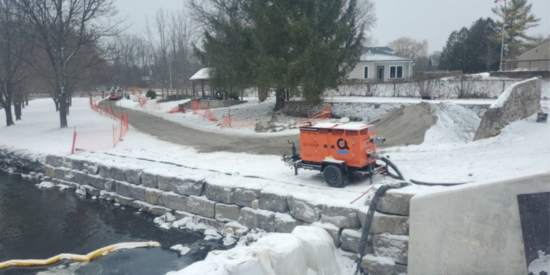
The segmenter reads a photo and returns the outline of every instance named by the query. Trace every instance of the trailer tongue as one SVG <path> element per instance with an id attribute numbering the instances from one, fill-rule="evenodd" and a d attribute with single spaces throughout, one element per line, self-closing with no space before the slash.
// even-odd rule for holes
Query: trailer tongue
<path id="1" fill-rule="evenodd" d="M 322 123 L 312 126 L 300 127 L 300 134 L 301 156 L 297 154 L 296 147 L 293 143 L 293 156 L 283 156 L 283 160 L 295 170 L 297 176 L 298 169 L 315 170 L 322 172 L 328 185 L 334 187 L 343 187 L 348 181 L 349 176 L 353 174 L 363 177 L 371 178 L 382 170 L 383 166 L 376 164 L 376 143 L 383 143 L 386 139 L 376 137 L 376 130 L 375 125 L 365 124 L 350 124 Z"/>

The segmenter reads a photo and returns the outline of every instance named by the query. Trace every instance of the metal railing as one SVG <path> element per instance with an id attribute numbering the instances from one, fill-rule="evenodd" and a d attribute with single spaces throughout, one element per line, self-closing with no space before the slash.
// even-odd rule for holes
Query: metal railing
<path id="1" fill-rule="evenodd" d="M 523 60 L 505 61 L 504 66 L 504 70 L 506 71 L 521 70 L 550 70 L 550 59 L 539 59 L 537 60 Z"/>

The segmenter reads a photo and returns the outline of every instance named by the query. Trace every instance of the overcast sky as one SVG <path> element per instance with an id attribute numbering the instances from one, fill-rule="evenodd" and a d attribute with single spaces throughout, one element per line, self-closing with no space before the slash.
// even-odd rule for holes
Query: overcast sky
<path id="1" fill-rule="evenodd" d="M 405 36 L 419 40 L 427 39 L 429 46 L 429 51 L 441 50 L 445 45 L 450 33 L 463 27 L 469 27 L 473 22 L 481 17 L 494 17 L 491 8 L 495 6 L 494 0 L 456 0 L 452 1 L 438 0 L 375 0 L 378 20 L 377 25 L 373 30 L 373 35 L 378 44 L 382 46 L 395 39 Z M 152 18 L 157 10 L 161 8 L 172 10 L 179 10 L 183 8 L 185 0 L 116 0 L 116 4 L 119 10 L 119 16 L 127 18 L 126 23 L 129 27 L 128 32 L 142 34 L 146 27 L 145 17 Z M 541 19 L 539 26 L 529 30 L 529 34 L 534 35 L 541 34 L 546 35 L 550 34 L 550 0 L 529 0 L 533 5 L 532 10 L 537 17 Z"/>

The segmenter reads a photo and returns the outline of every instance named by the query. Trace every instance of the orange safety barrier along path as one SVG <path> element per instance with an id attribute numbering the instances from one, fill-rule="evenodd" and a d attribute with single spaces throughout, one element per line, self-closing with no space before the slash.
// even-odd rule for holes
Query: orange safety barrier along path
<path id="1" fill-rule="evenodd" d="M 259 121 L 251 120 L 246 118 L 240 117 L 235 116 L 231 114 L 231 110 L 229 107 L 229 113 L 224 118 L 220 124 L 219 123 L 220 128 L 236 128 L 234 129 L 249 128 L 254 127 L 258 122 Z"/>
<path id="2" fill-rule="evenodd" d="M 122 249 L 130 249 L 144 247 L 159 247 L 161 243 L 155 242 L 135 242 L 133 243 L 121 243 L 105 247 L 92 252 L 85 255 L 69 254 L 66 253 L 55 256 L 45 260 L 12 260 L 4 262 L 0 262 L 0 270 L 6 268 L 17 266 L 46 266 L 65 259 L 79 261 L 84 262 L 88 262 L 95 258 L 105 254 L 111 252 Z"/>
<path id="3" fill-rule="evenodd" d="M 208 121 L 216 122 L 219 120 L 218 119 L 212 115 L 209 104 L 207 103 L 205 104 L 196 99 L 192 102 L 193 113 L 196 114 L 203 116 L 204 118 L 210 120 Z"/>
<path id="4" fill-rule="evenodd" d="M 90 97 L 90 107 L 95 111 L 104 116 L 111 118 L 115 123 L 112 128 L 96 130 L 78 131 L 75 130 L 73 137 L 73 142 L 71 152 L 73 154 L 78 151 L 87 151 L 114 148 L 121 141 L 122 141 L 129 129 L 129 124 L 127 115 L 123 112 L 115 109 L 110 106 L 100 106 Z"/>
<path id="5" fill-rule="evenodd" d="M 296 126 L 301 126 L 308 125 L 322 121 L 328 119 L 330 119 L 332 115 L 332 107 L 330 104 L 326 104 L 322 109 L 307 118 L 295 123 Z"/>
<path id="6" fill-rule="evenodd" d="M 158 102 L 157 101 L 149 102 L 147 98 L 140 98 L 139 100 L 139 104 L 141 108 L 146 109 L 154 109 L 159 110 L 160 108 L 160 106 Z"/>

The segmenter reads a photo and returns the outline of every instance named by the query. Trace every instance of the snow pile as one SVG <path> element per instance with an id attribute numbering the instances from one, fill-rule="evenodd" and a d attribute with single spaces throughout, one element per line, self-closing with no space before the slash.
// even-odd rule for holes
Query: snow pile
<path id="1" fill-rule="evenodd" d="M 308 227 L 300 226 L 295 228 L 292 234 L 276 233 L 265 236 L 249 246 L 238 246 L 228 251 L 211 251 L 204 261 L 195 263 L 180 271 L 167 273 L 167 275 L 267 275 L 340 274 L 349 272 L 351 265 L 351 260 L 339 255 L 333 243 L 332 239 L 324 229 L 316 227 Z"/>
<path id="2" fill-rule="evenodd" d="M 44 181 L 37 185 L 41 189 L 51 189 L 55 188 L 55 184 L 51 182 Z"/>
<path id="3" fill-rule="evenodd" d="M 189 247 L 178 244 L 179 245 L 175 245 L 169 248 L 172 250 L 177 251 L 180 256 L 183 256 L 189 253 L 192 250 Z"/>
<path id="4" fill-rule="evenodd" d="M 438 116 L 437 122 L 426 133 L 423 144 L 427 144 L 436 145 L 450 143 L 464 143 L 471 142 L 480 123 L 481 119 L 472 111 L 459 105 L 448 103 L 441 103 L 439 104 L 432 104 L 432 115 Z"/>
<path id="5" fill-rule="evenodd" d="M 120 100 L 115 103 L 110 104 L 116 104 L 118 108 L 122 107 L 126 108 L 139 110 L 144 112 L 153 113 L 166 113 L 171 110 L 177 107 L 181 104 L 184 104 L 190 101 L 190 99 L 185 99 L 174 101 L 170 101 L 166 102 L 158 103 L 158 108 L 141 108 L 139 101 L 129 100 L 124 98 Z M 154 100 L 149 100 L 148 104 L 157 102 Z"/>
<path id="6" fill-rule="evenodd" d="M 216 230 L 212 229 L 208 229 L 204 231 L 205 236 L 204 240 L 217 240 L 222 238 L 222 237 Z"/>
<path id="7" fill-rule="evenodd" d="M 438 147 L 428 143 L 414 146 L 390 148 L 385 149 L 383 153 L 391 156 L 392 162 L 396 163 L 403 174 L 410 179 L 429 182 L 475 182 L 475 184 L 505 180 L 549 172 L 550 166 L 547 160 L 550 158 L 550 124 L 536 123 L 536 114 L 526 119 L 511 123 L 503 129 L 499 136 L 467 143 L 442 144 Z M 430 186 L 424 192 L 430 192 L 439 188 Z"/>
<path id="8" fill-rule="evenodd" d="M 550 255 L 545 255 L 545 251 L 538 251 L 539 258 L 530 263 L 528 267 L 529 274 L 533 274 L 537 275 L 542 274 L 549 274 L 550 272 Z"/>

